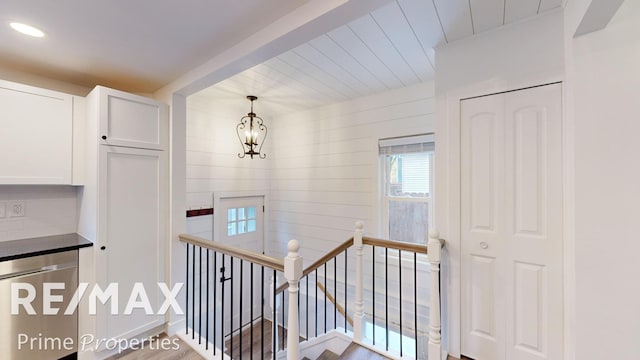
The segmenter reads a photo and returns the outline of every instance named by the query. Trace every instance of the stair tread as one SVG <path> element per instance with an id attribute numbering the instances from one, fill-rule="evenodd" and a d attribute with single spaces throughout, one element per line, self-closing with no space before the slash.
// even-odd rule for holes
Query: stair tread
<path id="1" fill-rule="evenodd" d="M 336 354 L 329 350 L 325 350 L 317 359 L 318 360 L 335 360 L 339 358 L 339 355 Z"/>
<path id="2" fill-rule="evenodd" d="M 390 359 L 389 358 L 369 349 L 358 344 L 352 342 L 342 354 L 336 359 L 341 360 L 352 360 L 361 359 L 382 360 Z"/>

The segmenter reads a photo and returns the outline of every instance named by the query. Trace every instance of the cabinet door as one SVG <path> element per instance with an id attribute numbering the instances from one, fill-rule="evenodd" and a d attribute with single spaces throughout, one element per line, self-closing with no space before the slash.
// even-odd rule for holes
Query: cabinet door
<path id="1" fill-rule="evenodd" d="M 97 87 L 100 97 L 100 138 L 101 144 L 148 149 L 166 150 L 168 141 L 168 113 L 166 105 L 151 99 L 103 87 Z"/>
<path id="2" fill-rule="evenodd" d="M 72 96 L 67 94 L 4 81 L 0 81 L 0 184 L 71 184 L 72 164 Z"/>
<path id="3" fill-rule="evenodd" d="M 111 316 L 109 305 L 98 310 L 98 333 L 100 338 L 129 338 L 162 324 L 164 320 L 163 316 L 148 314 L 143 308 L 134 308 L 132 314 L 125 314 L 125 310 L 135 284 L 142 284 L 153 311 L 157 312 L 164 298 L 159 291 L 158 282 L 163 281 L 162 266 L 166 236 L 166 209 L 167 195 L 166 152 L 109 146 L 100 146 L 99 173 L 99 191 L 97 255 L 97 282 L 103 289 L 110 283 L 118 284 L 118 295 L 119 313 Z M 134 301 L 143 301 L 143 296 L 136 296 Z"/>

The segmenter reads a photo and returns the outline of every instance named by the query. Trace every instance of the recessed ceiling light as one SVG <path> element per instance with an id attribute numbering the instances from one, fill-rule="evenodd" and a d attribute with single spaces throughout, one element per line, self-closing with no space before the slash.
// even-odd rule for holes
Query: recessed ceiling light
<path id="1" fill-rule="evenodd" d="M 44 37 L 45 33 L 39 29 L 36 28 L 32 26 L 26 24 L 15 22 L 10 23 L 10 25 L 13 29 L 23 34 L 28 35 L 34 37 Z"/>

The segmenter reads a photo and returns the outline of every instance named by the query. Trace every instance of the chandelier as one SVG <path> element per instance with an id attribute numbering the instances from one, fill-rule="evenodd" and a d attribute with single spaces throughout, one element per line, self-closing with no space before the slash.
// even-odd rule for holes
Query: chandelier
<path id="1" fill-rule="evenodd" d="M 261 151 L 264 141 L 267 135 L 267 128 L 263 123 L 263 119 L 255 114 L 253 108 L 253 101 L 257 100 L 256 96 L 249 95 L 246 98 L 251 101 L 251 110 L 247 115 L 242 117 L 236 128 L 238 138 L 242 147 L 242 153 L 238 153 L 239 158 L 245 158 L 248 154 L 253 159 L 255 155 L 262 159 L 266 158 L 266 154 L 262 154 Z M 244 135 L 244 141 L 242 138 Z"/>

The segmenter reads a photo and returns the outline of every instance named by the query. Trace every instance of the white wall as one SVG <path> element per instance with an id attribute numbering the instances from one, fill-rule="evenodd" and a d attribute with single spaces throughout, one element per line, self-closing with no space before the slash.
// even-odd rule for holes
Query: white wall
<path id="1" fill-rule="evenodd" d="M 25 216 L 12 218 L 6 217 L 0 219 L 0 241 L 4 241 L 70 233 L 76 232 L 77 220 L 77 212 L 76 189 L 70 186 L 24 186 L 2 185 L 0 189 L 0 203 L 9 200 L 25 200 Z"/>
<path id="2" fill-rule="evenodd" d="M 436 98 L 436 160 L 435 205 L 436 227 L 447 244 L 443 255 L 442 274 L 443 342 L 453 356 L 460 356 L 460 207 L 459 151 L 460 147 L 459 110 L 459 99 L 505 91 L 562 80 L 564 76 L 564 20 L 562 11 L 556 11 L 539 17 L 528 19 L 449 44 L 436 50 L 436 78 L 435 82 Z"/>
<path id="3" fill-rule="evenodd" d="M 268 155 L 267 159 L 240 159 L 237 154 L 242 150 L 236 134 L 236 126 L 242 116 L 249 112 L 250 104 L 245 96 L 219 91 L 207 97 L 195 94 L 187 98 L 186 191 L 186 199 L 187 209 L 213 208 L 213 192 L 269 192 L 269 165 L 272 160 L 268 145 L 273 141 L 270 137 L 262 148 Z M 187 232 L 208 239 L 212 239 L 212 215 L 187 218 Z M 271 131 L 272 121 L 269 115 L 260 112 L 260 103 L 258 99 L 254 107 L 257 114 L 262 117 Z"/>
<path id="4" fill-rule="evenodd" d="M 286 255 L 286 241 L 296 238 L 301 244 L 301 253 L 307 265 L 353 235 L 356 220 L 364 221 L 366 233 L 378 236 L 379 193 L 378 188 L 378 139 L 433 132 L 434 118 L 433 83 L 425 83 L 299 113 L 278 119 L 274 123 L 271 140 L 273 152 L 270 205 L 270 239 L 273 253 L 282 256 Z"/>
<path id="5" fill-rule="evenodd" d="M 575 39 L 569 43 L 571 56 L 568 61 L 575 120 L 575 194 L 576 308 L 576 359 L 628 359 L 637 357 L 640 352 L 640 288 L 638 258 L 640 247 L 637 234 L 640 215 L 640 163 L 638 159 L 640 152 L 640 126 L 637 103 L 640 90 L 640 2 L 631 0 L 625 2 L 607 28 Z"/>

